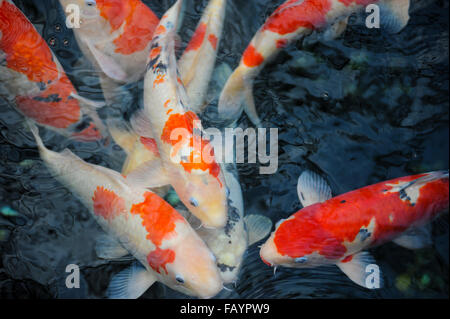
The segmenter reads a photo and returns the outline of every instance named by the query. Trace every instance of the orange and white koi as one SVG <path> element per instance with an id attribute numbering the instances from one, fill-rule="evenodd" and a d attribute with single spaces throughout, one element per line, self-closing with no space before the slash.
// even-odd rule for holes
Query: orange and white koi
<path id="1" fill-rule="evenodd" d="M 208 88 L 209 80 L 213 72 L 221 37 L 226 6 L 226 0 L 210 0 L 187 47 L 178 62 L 178 68 L 190 102 L 189 106 L 191 110 L 198 114 L 204 109 L 207 104 L 205 101 L 205 96 Z"/>
<path id="2" fill-rule="evenodd" d="M 63 69 L 45 41 L 31 23 L 15 5 L 9 0 L 0 0 L 0 94 L 18 110 L 27 117 L 38 123 L 67 136 L 84 141 L 97 140 L 102 138 L 105 133 L 103 126 L 95 110 L 102 105 L 88 100 L 79 96 Z"/>
<path id="3" fill-rule="evenodd" d="M 380 6 L 380 18 L 382 26 L 393 32 L 398 32 L 407 24 L 409 17 L 408 11 L 409 7 L 409 0 L 288 0 L 279 7 L 266 21 L 253 38 L 243 54 L 239 65 L 229 79 L 219 98 L 219 113 L 222 118 L 229 120 L 234 120 L 238 118 L 244 108 L 249 118 L 256 126 L 260 126 L 261 122 L 256 111 L 252 89 L 254 80 L 268 62 L 274 58 L 281 50 L 289 44 L 308 35 L 315 30 L 322 30 L 329 26 L 336 37 L 345 30 L 346 22 L 349 15 L 371 4 L 376 4 Z"/>
<path id="4" fill-rule="evenodd" d="M 203 137 L 200 128 L 194 128 L 196 121 L 200 122 L 196 114 L 188 108 L 188 99 L 181 80 L 178 75 L 174 47 L 174 35 L 178 21 L 178 17 L 182 1 L 178 0 L 162 18 L 155 32 L 151 47 L 150 58 L 144 83 L 144 122 L 151 122 L 147 125 L 133 125 L 137 132 L 141 129 L 151 130 L 149 135 L 155 138 L 161 158 L 162 170 L 153 169 L 152 179 L 147 178 L 146 182 L 152 182 L 156 185 L 146 185 L 151 187 L 171 184 L 186 207 L 208 227 L 224 227 L 227 219 L 227 212 L 226 189 L 223 176 L 219 165 L 214 158 L 214 149 L 209 140 Z M 210 155 L 205 160 L 205 154 Z"/>
<path id="5" fill-rule="evenodd" d="M 205 298 L 209 298 L 217 294 L 222 288 L 222 282 L 215 262 L 215 258 L 205 244 L 180 214 L 159 196 L 145 188 L 135 187 L 131 180 L 112 170 L 85 162 L 67 149 L 60 153 L 54 152 L 46 148 L 38 134 L 37 127 L 30 125 L 42 159 L 54 177 L 74 193 L 89 210 L 94 218 L 106 233 L 110 236 L 110 241 L 102 239 L 96 249 L 101 258 L 119 258 L 130 253 L 139 261 L 142 266 L 135 265 L 121 272 L 112 279 L 107 293 L 110 298 L 136 298 L 143 294 L 156 280 L 173 289 L 189 295 Z"/>
<path id="6" fill-rule="evenodd" d="M 139 0 L 60 0 L 61 5 L 66 9 L 70 5 L 77 5 L 80 10 L 80 28 L 73 28 L 78 45 L 84 54 L 100 73 L 100 79 L 103 92 L 107 101 L 113 99 L 119 86 L 126 83 L 130 83 L 140 80 L 144 75 L 148 55 L 153 34 L 159 20 L 152 10 Z M 73 13 L 69 10 L 65 10 L 68 17 Z"/>
<path id="7" fill-rule="evenodd" d="M 275 230 L 259 252 L 264 262 L 271 266 L 282 266 L 300 268 L 309 268 L 329 264 L 335 264 L 354 282 L 365 287 L 367 278 L 366 267 L 374 262 L 372 257 L 364 250 L 391 241 L 410 249 L 421 248 L 430 243 L 430 233 L 424 228 L 428 223 L 449 207 L 449 171 L 438 171 L 398 178 L 372 185 L 331 198 L 331 190 L 325 181 L 316 174 L 306 171 L 298 178 L 298 195 L 304 207 L 287 219 L 278 223 Z"/>

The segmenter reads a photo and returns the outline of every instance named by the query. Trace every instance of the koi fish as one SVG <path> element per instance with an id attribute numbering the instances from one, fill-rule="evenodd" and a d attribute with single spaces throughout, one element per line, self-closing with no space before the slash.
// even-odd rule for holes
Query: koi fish
<path id="1" fill-rule="evenodd" d="M 54 152 L 46 148 L 38 134 L 37 127 L 30 125 L 42 159 L 54 177 L 74 193 L 89 210 L 96 221 L 108 235 L 110 239 L 101 238 L 96 247 L 99 256 L 106 259 L 120 258 L 131 253 L 140 264 L 135 264 L 116 275 L 109 285 L 107 293 L 110 298 L 139 298 L 156 280 L 173 289 L 188 295 L 204 298 L 210 298 L 222 290 L 222 282 L 215 262 L 215 258 L 205 244 L 179 213 L 160 197 L 147 189 L 135 187 L 133 181 L 110 169 L 87 163 L 66 149 L 60 153 Z"/>
<path id="2" fill-rule="evenodd" d="M 438 171 L 393 179 L 356 190 L 331 198 L 331 189 L 323 179 L 314 173 L 307 171 L 300 175 L 297 188 L 299 197 L 304 208 L 286 219 L 279 222 L 275 230 L 260 251 L 260 256 L 265 263 L 271 266 L 282 266 L 298 268 L 309 268 L 324 265 L 335 264 L 354 282 L 366 288 L 366 267 L 375 262 L 370 254 L 364 250 L 392 241 L 401 246 L 411 249 L 422 248 L 431 242 L 429 231 L 425 227 L 427 223 L 449 208 L 449 171 Z"/>
<path id="3" fill-rule="evenodd" d="M 308 35 L 315 30 L 325 30 L 328 26 L 329 37 L 337 37 L 345 30 L 347 18 L 353 13 L 360 10 L 370 4 L 377 4 L 380 9 L 381 26 L 390 32 L 399 32 L 407 23 L 409 19 L 409 0 L 288 0 L 279 7 L 266 21 L 253 38 L 243 54 L 239 65 L 230 77 L 220 96 L 218 109 L 220 117 L 229 120 L 234 120 L 238 118 L 244 109 L 251 121 L 257 126 L 262 125 L 256 110 L 252 89 L 254 80 L 268 62 L 273 59 L 286 46 L 295 41 Z"/>
<path id="4" fill-rule="evenodd" d="M 182 2 L 181 0 L 175 3 L 162 18 L 155 32 L 151 47 L 150 58 L 144 82 L 144 112 L 132 122 L 133 129 L 142 136 L 154 138 L 158 147 L 162 165 L 155 163 L 153 168 L 144 170 L 152 176 L 142 174 L 141 179 L 148 188 L 170 184 L 174 189 L 186 207 L 208 227 L 225 227 L 227 217 L 226 188 L 224 184 L 224 178 L 219 165 L 214 158 L 214 149 L 209 141 L 202 136 L 200 127 L 193 127 L 201 122 L 195 113 L 188 109 L 188 99 L 181 80 L 178 75 L 174 47 L 174 36 L 178 20 L 178 16 Z M 144 131 L 150 131 L 147 136 Z M 205 158 L 206 153 L 210 158 Z"/>
<path id="5" fill-rule="evenodd" d="M 139 0 L 59 0 L 64 9 L 71 5 L 77 5 L 80 10 L 80 28 L 73 27 L 74 34 L 81 51 L 93 65 L 99 73 L 101 85 L 106 101 L 113 101 L 120 85 L 131 83 L 139 80 L 144 76 L 147 59 L 153 34 L 159 20 L 152 10 Z M 73 13 L 69 10 L 64 10 L 68 18 Z"/>
<path id="6" fill-rule="evenodd" d="M 186 89 L 190 103 L 189 108 L 198 114 L 206 107 L 205 98 L 206 92 L 208 88 L 209 80 L 213 72 L 217 54 L 217 50 L 220 42 L 225 14 L 226 4 L 226 0 L 211 0 L 205 10 L 197 26 L 196 30 L 184 52 L 178 62 L 178 68 L 181 75 L 181 79 Z"/>
<path id="7" fill-rule="evenodd" d="M 94 102 L 79 96 L 63 69 L 45 41 L 31 23 L 15 5 L 9 0 L 0 0 L 0 95 L 25 116 L 37 123 L 64 135 L 83 141 L 100 140 L 104 134 L 104 126 L 95 111 L 104 104 Z"/>
<path id="8" fill-rule="evenodd" d="M 248 247 L 263 239 L 269 234 L 272 227 L 272 223 L 270 219 L 264 216 L 253 214 L 244 216 L 244 210 L 241 186 L 239 182 L 234 164 L 221 165 L 228 191 L 228 218 L 226 226 L 220 229 L 213 229 L 202 227 L 198 228 L 199 221 L 192 215 L 185 211 L 179 210 L 181 214 L 185 217 L 198 234 L 211 250 L 215 256 L 222 280 L 224 284 L 233 283 L 237 281 L 239 273 L 245 253 Z"/>

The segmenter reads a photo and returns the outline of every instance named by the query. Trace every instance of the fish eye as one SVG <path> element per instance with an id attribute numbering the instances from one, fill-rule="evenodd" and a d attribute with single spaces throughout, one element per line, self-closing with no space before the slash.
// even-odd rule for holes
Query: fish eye
<path id="1" fill-rule="evenodd" d="M 306 262 L 307 262 L 308 258 L 304 256 L 302 257 L 295 258 L 295 262 L 298 263 L 302 264 Z"/>
<path id="2" fill-rule="evenodd" d="M 176 278 L 175 278 L 178 283 L 183 284 L 184 284 L 184 280 L 182 276 L 178 275 L 177 274 Z"/>
<path id="3" fill-rule="evenodd" d="M 191 197 L 189 201 L 192 206 L 197 207 L 199 206 L 197 205 L 199 205 L 197 200 L 193 197 Z"/>
<path id="4" fill-rule="evenodd" d="M 94 0 L 85 0 L 85 4 L 88 6 L 94 6 L 96 5 L 96 1 Z"/>

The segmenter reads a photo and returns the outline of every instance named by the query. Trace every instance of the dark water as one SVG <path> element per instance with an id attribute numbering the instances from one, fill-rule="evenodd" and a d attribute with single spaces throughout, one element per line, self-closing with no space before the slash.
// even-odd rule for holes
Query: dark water
<path id="1" fill-rule="evenodd" d="M 279 169 L 275 175 L 259 175 L 258 165 L 245 164 L 238 166 L 245 200 L 246 214 L 257 213 L 267 216 L 275 222 L 290 215 L 301 208 L 296 192 L 297 178 L 302 170 L 309 168 L 324 173 L 336 195 L 370 184 L 396 177 L 434 170 L 448 169 L 449 157 L 448 1 L 425 0 L 412 2 L 408 26 L 400 34 L 392 35 L 364 27 L 361 19 L 354 15 L 343 37 L 327 43 L 314 35 L 288 48 L 266 67 L 255 83 L 256 104 L 266 127 L 279 127 Z M 94 251 L 95 238 L 102 233 L 85 208 L 60 184 L 54 180 L 40 161 L 32 139 L 20 114 L 0 99 L 0 206 L 9 207 L 19 213 L 15 216 L 0 215 L 0 298 L 102 297 L 112 275 L 127 266 L 128 262 L 106 262 L 97 258 Z M 268 298 L 412 298 L 449 297 L 449 248 L 448 213 L 433 223 L 433 246 L 415 252 L 390 244 L 370 250 L 384 274 L 385 287 L 373 292 L 356 286 L 335 267 L 300 270 L 279 268 L 276 274 L 259 259 L 257 246 L 250 247 L 234 292 L 223 292 L 217 297 Z M 16 0 L 18 5 L 52 47 L 81 95 L 100 100 L 102 95 L 91 66 L 82 57 L 71 32 L 65 29 L 63 14 L 57 2 L 52 0 Z M 218 62 L 226 62 L 234 69 L 250 39 L 267 17 L 282 2 L 270 0 L 229 1 L 223 40 L 220 47 Z M 68 147 L 88 162 L 120 170 L 125 154 L 116 146 L 70 141 L 50 131 L 41 129 L 45 144 L 56 151 Z M 193 31 L 207 1 L 186 1 L 186 10 L 180 34 L 185 46 Z M 130 88 L 130 98 L 115 109 L 103 110 L 102 118 L 112 114 L 128 114 L 139 105 L 142 83 Z M 65 266 L 71 263 L 79 264 L 82 274 L 81 289 L 65 289 Z M 166 297 L 185 298 L 160 284 L 154 284 L 142 298 Z M 173 1 L 144 1 L 160 17 Z M 244 128 L 250 124 L 244 115 L 239 122 Z"/>

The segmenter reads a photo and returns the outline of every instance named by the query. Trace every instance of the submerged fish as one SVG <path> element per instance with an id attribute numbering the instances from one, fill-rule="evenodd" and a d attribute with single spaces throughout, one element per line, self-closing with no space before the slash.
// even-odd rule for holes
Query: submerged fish
<path id="1" fill-rule="evenodd" d="M 100 73 L 100 79 L 103 92 L 107 101 L 112 101 L 115 96 L 120 85 L 137 81 L 144 77 L 146 64 L 154 31 L 159 21 L 158 17 L 141 0 L 60 0 L 61 5 L 66 9 L 70 5 L 77 5 L 80 9 L 80 26 L 73 29 L 78 45 L 83 53 Z M 72 14 L 71 10 L 64 10 L 68 17 Z"/>
<path id="2" fill-rule="evenodd" d="M 189 108 L 198 114 L 206 107 L 207 103 L 205 96 L 208 88 L 209 80 L 213 72 L 217 54 L 217 50 L 220 42 L 225 14 L 226 4 L 226 0 L 210 0 L 197 26 L 196 30 L 184 52 L 178 62 L 178 68 L 189 99 Z"/>
<path id="3" fill-rule="evenodd" d="M 308 268 L 335 263 L 352 281 L 366 288 L 367 266 L 374 264 L 373 258 L 364 250 L 391 241 L 410 249 L 420 248 L 430 243 L 430 235 L 424 226 L 449 207 L 449 171 L 440 171 L 398 178 L 372 185 L 331 198 L 331 191 L 326 182 L 317 175 L 307 171 L 298 178 L 298 194 L 304 208 L 285 220 L 279 221 L 275 230 L 260 251 L 260 256 L 265 263 L 271 266 L 282 266 L 300 268 Z"/>
<path id="4" fill-rule="evenodd" d="M 155 138 L 161 158 L 160 162 L 154 161 L 153 167 L 142 170 L 141 178 L 147 187 L 154 187 L 170 184 L 174 189 L 186 207 L 208 227 L 224 227 L 227 219 L 227 212 L 226 189 L 222 172 L 214 157 L 214 149 L 209 141 L 203 137 L 200 125 L 196 127 L 200 122 L 196 114 L 188 108 L 189 102 L 177 70 L 174 48 L 174 36 L 178 21 L 178 17 L 182 0 L 175 3 L 162 18 L 155 32 L 151 47 L 150 58 L 144 84 L 144 112 L 133 121 L 133 128 L 142 136 Z"/>
<path id="5" fill-rule="evenodd" d="M 108 289 L 108 297 L 113 298 L 138 298 L 157 280 L 173 289 L 189 295 L 205 298 L 214 297 L 222 288 L 222 282 L 213 255 L 204 243 L 181 215 L 166 202 L 151 191 L 134 186 L 133 181 L 112 170 L 85 162 L 68 150 L 58 153 L 47 149 L 38 135 L 37 128 L 32 126 L 41 157 L 53 176 L 74 193 L 89 210 L 94 218 L 106 233 L 110 236 L 109 240 L 101 239 L 96 248 L 100 257 L 108 259 L 119 258 L 131 253 L 143 266 L 134 265 L 115 276 L 112 280 Z"/>
<path id="6" fill-rule="evenodd" d="M 103 104 L 93 102 L 79 96 L 63 69 L 45 41 L 31 23 L 10 0 L 0 0 L 0 95 L 27 117 L 42 125 L 54 130 L 64 135 L 85 141 L 101 139 L 104 132 L 104 127 L 96 112 L 96 108 Z"/>
<path id="7" fill-rule="evenodd" d="M 261 122 L 256 111 L 252 89 L 254 80 L 268 62 L 274 58 L 285 46 L 292 42 L 310 34 L 313 30 L 321 30 L 331 26 L 330 32 L 336 36 L 344 31 L 347 19 L 352 13 L 362 9 L 369 4 L 377 4 L 380 8 L 380 14 L 381 26 L 391 32 L 398 32 L 406 25 L 409 19 L 409 0 L 288 0 L 279 7 L 266 21 L 253 38 L 243 54 L 239 65 L 230 77 L 219 99 L 219 113 L 222 118 L 230 120 L 238 119 L 244 107 L 249 118 L 255 125 L 260 126 Z"/>

